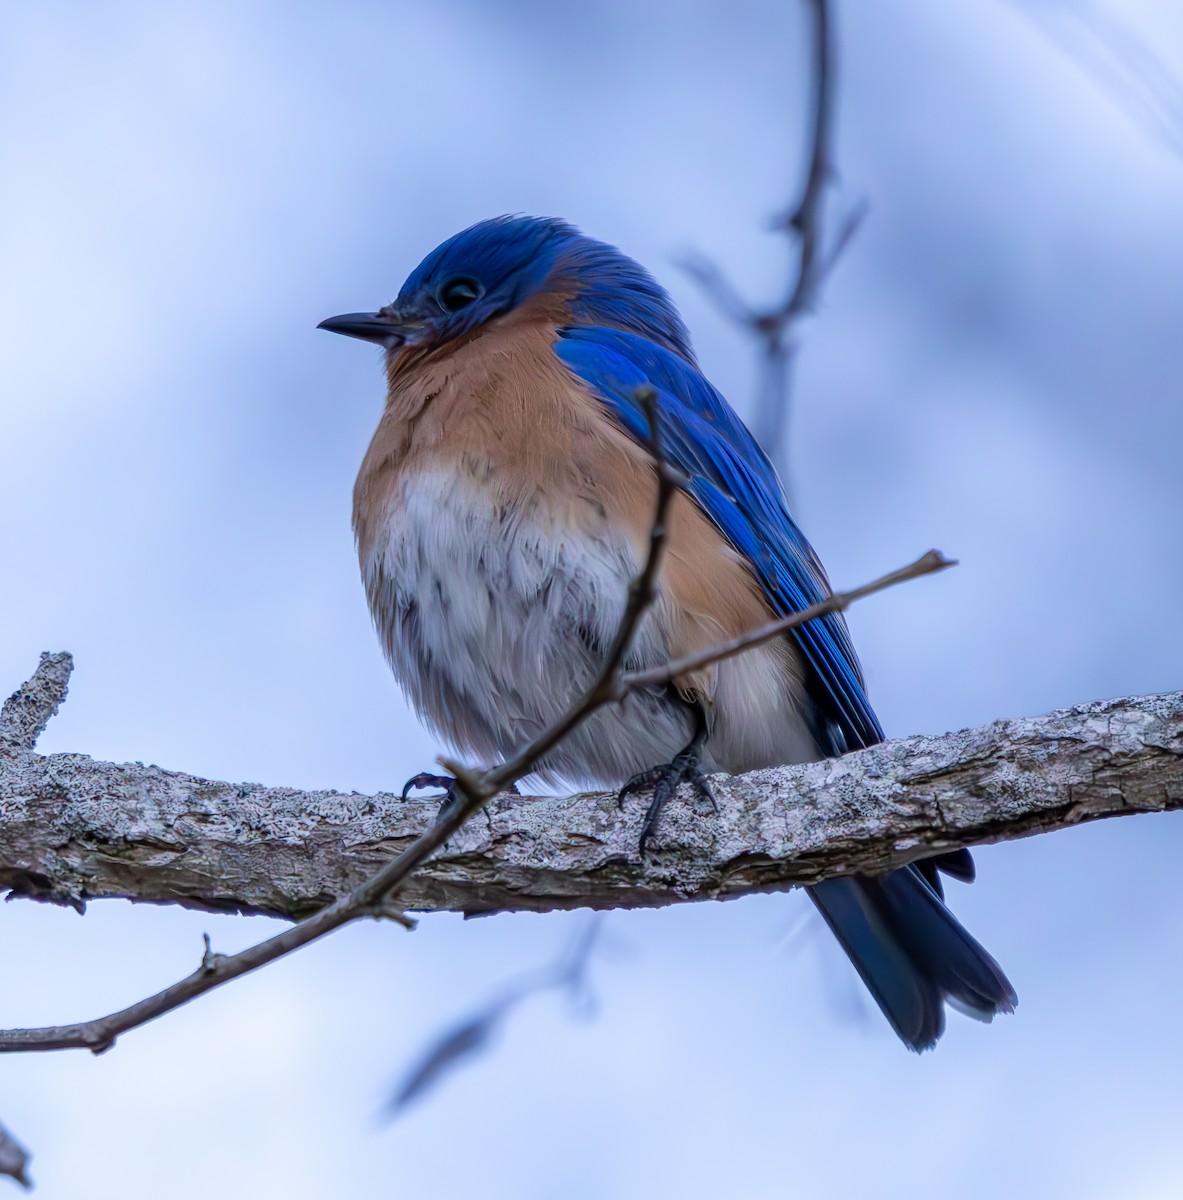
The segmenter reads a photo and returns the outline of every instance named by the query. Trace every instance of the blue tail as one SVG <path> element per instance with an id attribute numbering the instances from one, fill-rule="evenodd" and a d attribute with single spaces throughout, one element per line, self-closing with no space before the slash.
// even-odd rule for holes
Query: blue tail
<path id="1" fill-rule="evenodd" d="M 964 851 L 874 877 L 852 877 L 829 880 L 809 888 L 810 895 L 898 1036 L 917 1053 L 933 1046 L 944 1030 L 944 1001 L 979 1019 L 989 1021 L 996 1013 L 1011 1012 L 1017 1002 L 1016 993 L 1000 967 L 945 906 L 936 867 L 963 878 L 972 878 L 972 862 Z"/>

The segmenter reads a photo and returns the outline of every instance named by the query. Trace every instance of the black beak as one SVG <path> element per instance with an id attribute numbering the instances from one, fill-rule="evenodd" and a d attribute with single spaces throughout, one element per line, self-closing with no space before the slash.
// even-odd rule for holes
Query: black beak
<path id="1" fill-rule="evenodd" d="M 376 313 L 351 313 L 331 317 L 320 322 L 317 328 L 378 344 L 389 350 L 397 348 L 409 340 L 412 331 L 408 326 L 391 317 Z"/>

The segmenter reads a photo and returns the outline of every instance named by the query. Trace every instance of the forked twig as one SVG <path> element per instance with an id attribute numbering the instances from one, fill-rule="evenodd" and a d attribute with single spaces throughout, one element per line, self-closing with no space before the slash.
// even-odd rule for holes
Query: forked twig
<path id="1" fill-rule="evenodd" d="M 809 609 L 706 652 L 682 659 L 656 671 L 621 673 L 621 666 L 643 617 L 652 602 L 664 551 L 670 507 L 683 476 L 666 461 L 655 391 L 649 387 L 637 388 L 633 397 L 646 414 L 658 492 L 646 560 L 640 573 L 630 584 L 626 606 L 612 644 L 596 679 L 560 719 L 496 767 L 483 772 L 440 759 L 455 777 L 454 796 L 434 824 L 399 855 L 350 892 L 294 926 L 237 954 L 215 954 L 207 942 L 198 968 L 182 980 L 123 1009 L 93 1020 L 58 1026 L 0 1031 L 0 1052 L 85 1048 L 97 1053 L 110 1048 L 121 1034 L 144 1024 L 213 989 L 276 960 L 363 916 L 407 921 L 393 900 L 398 887 L 495 795 L 532 771 L 554 747 L 599 709 L 618 700 L 636 687 L 663 681 L 761 643 L 818 616 L 845 608 L 855 599 L 891 585 L 951 565 L 935 552 L 863 588 L 836 594 Z M 29 752 L 46 719 L 42 711 L 61 702 L 69 672 L 69 657 L 44 658 L 30 688 L 47 687 L 47 697 L 39 704 L 22 690 L 5 706 L 0 728 L 13 752 Z"/>
<path id="2" fill-rule="evenodd" d="M 657 498 L 647 558 L 642 571 L 630 585 L 627 604 L 613 643 L 595 682 L 556 724 L 539 735 L 499 767 L 480 774 L 460 764 L 444 763 L 455 775 L 459 802 L 447 806 L 437 821 L 397 857 L 348 894 L 281 933 L 234 955 L 213 954 L 207 942 L 201 962 L 193 973 L 169 987 L 126 1008 L 93 1020 L 58 1026 L 0 1031 L 0 1052 L 87 1048 L 98 1054 L 110 1048 L 118 1036 L 160 1016 L 221 985 L 268 964 L 363 916 L 390 917 L 393 893 L 401 883 L 496 794 L 529 772 L 542 757 L 595 711 L 612 700 L 615 678 L 653 594 L 665 544 L 669 508 L 681 477 L 666 461 L 653 388 L 636 388 L 635 399 L 647 414 L 657 481 Z"/>
<path id="3" fill-rule="evenodd" d="M 947 568 L 952 563 L 931 551 L 911 565 L 851 591 L 837 593 L 809 609 L 763 627 L 714 649 L 650 671 L 619 674 L 618 668 L 630 638 L 618 639 L 620 650 L 614 670 L 603 675 L 551 730 L 545 731 L 501 766 L 483 773 L 469 771 L 460 764 L 444 763 L 454 772 L 462 790 L 461 799 L 402 853 L 353 891 L 276 936 L 234 955 L 203 954 L 202 963 L 191 975 L 160 992 L 119 1011 L 91 1021 L 68 1025 L 0 1031 L 0 1052 L 77 1048 L 100 1052 L 110 1047 L 119 1035 L 168 1012 L 214 988 L 271 962 L 362 916 L 391 916 L 396 889 L 496 793 L 530 772 L 534 765 L 566 735 L 604 705 L 615 702 L 636 687 L 651 685 L 733 655 L 830 612 L 843 610 L 853 601 L 906 580 Z M 630 609 L 633 630 L 645 610 L 641 600 L 657 575 L 655 570 L 641 572 Z"/>

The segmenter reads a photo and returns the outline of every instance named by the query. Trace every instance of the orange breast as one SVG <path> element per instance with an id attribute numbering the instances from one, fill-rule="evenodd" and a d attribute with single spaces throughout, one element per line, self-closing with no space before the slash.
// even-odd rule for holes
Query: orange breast
<path id="1" fill-rule="evenodd" d="M 591 557 L 610 545 L 622 605 L 629 580 L 646 554 L 657 490 L 651 455 L 619 427 L 606 407 L 566 370 L 552 351 L 554 319 L 522 309 L 446 353 L 423 358 L 402 370 L 392 361 L 388 402 L 354 488 L 354 525 L 364 575 L 387 553 L 391 529 L 406 537 L 404 516 L 417 481 L 454 479 L 474 535 L 495 538 L 510 513 L 512 528 L 533 531 L 520 545 L 547 545 L 555 563 L 561 561 L 565 539 Z M 706 647 L 764 623 L 771 615 L 749 568 L 690 497 L 679 492 L 672 507 L 658 596 L 649 619 L 653 654 L 676 657 Z M 731 771 L 818 756 L 799 715 L 802 671 L 792 643 L 783 640 L 676 681 L 683 695 L 701 698 L 709 710 L 712 756 L 718 766 Z M 430 538 L 453 546 L 456 572 L 470 571 L 472 560 L 453 545 L 464 534 L 453 519 L 448 533 L 419 530 Z M 378 630 L 394 633 L 389 601 L 368 588 Z M 619 608 L 590 593 L 610 586 L 600 571 L 589 576 L 587 606 Z M 430 522 L 432 507 L 414 504 L 416 523 Z M 405 685 L 416 664 L 395 666 Z M 470 675 L 491 668 L 488 661 L 466 665 Z M 445 734 L 447 721 L 425 714 Z M 502 524 L 485 522 L 488 514 L 502 514 Z"/>

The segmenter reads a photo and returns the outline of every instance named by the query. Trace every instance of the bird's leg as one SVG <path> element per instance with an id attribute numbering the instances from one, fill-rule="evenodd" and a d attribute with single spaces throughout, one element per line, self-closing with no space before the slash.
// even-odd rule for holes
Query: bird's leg
<path id="1" fill-rule="evenodd" d="M 661 810 L 668 799 L 676 794 L 678 786 L 684 782 L 689 783 L 697 795 L 709 803 L 713 811 L 717 811 L 717 805 L 707 779 L 699 767 L 708 735 L 705 709 L 699 701 L 692 704 L 694 719 L 693 735 L 685 747 L 669 762 L 639 773 L 628 780 L 618 793 L 617 802 L 621 807 L 626 796 L 651 786 L 653 795 L 646 813 L 639 842 L 639 852 L 643 855 L 647 842 L 654 830 Z"/>

